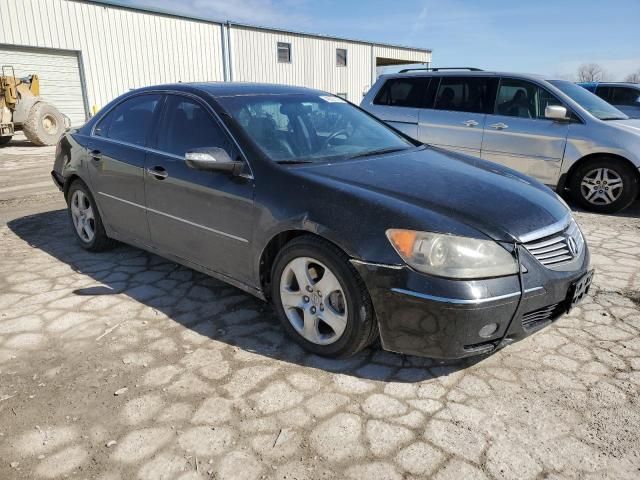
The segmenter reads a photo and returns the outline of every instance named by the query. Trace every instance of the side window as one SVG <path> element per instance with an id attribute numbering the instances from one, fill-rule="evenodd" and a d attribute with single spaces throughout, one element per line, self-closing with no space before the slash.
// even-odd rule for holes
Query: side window
<path id="1" fill-rule="evenodd" d="M 492 109 L 492 101 L 494 86 L 492 89 L 493 80 L 489 78 L 473 77 L 451 77 L 445 76 L 441 78 L 436 95 L 434 108 L 438 110 L 444 110 L 477 113 L 489 113 Z"/>
<path id="2" fill-rule="evenodd" d="M 423 107 L 423 101 L 429 82 L 429 78 L 395 78 L 387 81 L 383 86 L 378 94 L 375 98 L 373 103 L 377 105 L 381 105 L 419 108 Z"/>
<path id="3" fill-rule="evenodd" d="M 502 79 L 498 91 L 495 110 L 496 114 L 523 118 L 540 119 L 545 119 L 545 110 L 547 106 L 560 105 L 564 105 L 556 97 L 546 90 L 528 81 L 513 79 Z"/>
<path id="4" fill-rule="evenodd" d="M 595 94 L 604 100 L 608 102 L 611 101 L 611 89 L 610 87 L 606 87 L 598 86 L 595 92 Z"/>
<path id="5" fill-rule="evenodd" d="M 142 146 L 146 144 L 147 138 L 152 126 L 154 115 L 160 103 L 160 95 L 151 94 L 147 95 L 139 95 L 124 101 L 118 105 L 105 116 L 98 124 L 94 130 L 94 135 L 120 141 Z"/>
<path id="6" fill-rule="evenodd" d="M 221 147 L 231 154 L 229 141 L 223 130 L 201 104 L 193 100 L 176 95 L 169 95 L 161 122 L 158 131 L 156 148 L 161 151 L 183 157 L 188 150 L 207 147 Z"/>
<path id="7" fill-rule="evenodd" d="M 611 103 L 615 105 L 632 106 L 640 106 L 640 91 L 632 88 L 620 87 L 611 87 L 613 92 Z"/>

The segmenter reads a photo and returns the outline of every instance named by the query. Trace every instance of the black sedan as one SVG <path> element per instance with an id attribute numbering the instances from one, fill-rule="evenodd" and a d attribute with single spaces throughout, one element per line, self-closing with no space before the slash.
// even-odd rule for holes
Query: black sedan
<path id="1" fill-rule="evenodd" d="M 67 199 L 70 221 L 81 247 L 95 252 L 110 247 L 115 239 L 140 247 L 221 279 L 273 304 L 287 332 L 309 351 L 328 356 L 349 356 L 371 344 L 378 336 L 387 350 L 443 358 L 456 358 L 494 351 L 551 323 L 585 295 L 592 279 L 588 250 L 580 230 L 563 201 L 547 187 L 515 171 L 471 157 L 450 153 L 416 142 L 337 96 L 309 89 L 264 84 L 205 83 L 156 86 L 129 92 L 110 103 L 84 126 L 66 133 L 58 145 L 52 177 Z"/>

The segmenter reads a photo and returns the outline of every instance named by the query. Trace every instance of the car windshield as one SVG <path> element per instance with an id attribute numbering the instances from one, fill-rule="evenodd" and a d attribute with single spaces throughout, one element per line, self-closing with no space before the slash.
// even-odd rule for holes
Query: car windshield
<path id="1" fill-rule="evenodd" d="M 217 98 L 221 105 L 255 143 L 264 154 L 274 161 L 281 163 L 297 163 L 335 161 L 408 149 L 416 146 L 380 122 L 338 97 L 328 94 L 260 94 Z"/>
<path id="2" fill-rule="evenodd" d="M 601 120 L 608 120 L 629 119 L 625 114 L 597 96 L 584 88 L 571 82 L 562 80 L 553 80 L 549 82 L 567 95 L 586 110 L 592 115 Z"/>

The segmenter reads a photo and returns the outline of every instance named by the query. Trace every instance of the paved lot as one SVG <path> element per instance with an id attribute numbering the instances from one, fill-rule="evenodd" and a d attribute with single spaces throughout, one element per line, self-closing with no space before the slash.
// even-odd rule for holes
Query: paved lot
<path id="1" fill-rule="evenodd" d="M 332 362 L 303 352 L 284 336 L 269 307 L 238 290 L 153 255 L 125 246 L 100 255 L 86 253 L 76 245 L 54 186 L 35 186 L 48 179 L 52 150 L 18 146 L 0 150 L 0 228 L 0 478 L 203 479 L 457 478 L 639 478 L 640 466 L 640 208 L 620 218 L 577 213 L 591 246 L 597 273 L 593 293 L 581 307 L 538 334 L 482 360 L 445 364 L 371 349 L 352 359 Z M 14 182 L 31 187 L 12 190 Z"/>

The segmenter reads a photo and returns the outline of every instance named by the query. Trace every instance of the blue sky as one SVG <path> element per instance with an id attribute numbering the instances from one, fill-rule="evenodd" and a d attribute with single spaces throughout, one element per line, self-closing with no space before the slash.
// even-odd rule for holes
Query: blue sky
<path id="1" fill-rule="evenodd" d="M 378 0 L 366 1 L 327 0 L 119 0 L 126 4 L 155 7 L 194 15 L 318 33 L 429 48 L 434 49 L 434 65 L 449 66 L 476 66 L 482 68 L 565 76 L 573 75 L 581 63 L 597 62 L 603 66 L 612 80 L 620 80 L 629 73 L 640 70 L 640 0 L 593 1 L 561 0 L 508 1 L 502 0 Z"/>

